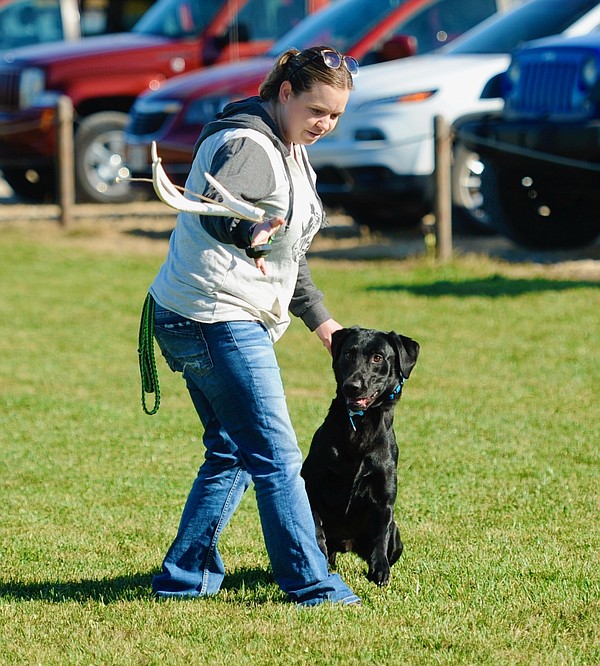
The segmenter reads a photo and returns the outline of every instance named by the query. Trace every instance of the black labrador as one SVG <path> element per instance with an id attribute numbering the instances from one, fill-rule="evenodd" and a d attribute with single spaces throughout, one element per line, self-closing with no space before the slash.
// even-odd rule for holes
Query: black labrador
<path id="1" fill-rule="evenodd" d="M 397 492 L 397 472 L 398 450 L 393 425 L 394 409 L 401 395 L 404 382 L 410 375 L 419 355 L 419 344 L 410 338 L 394 333 L 356 327 L 335 331 L 332 340 L 333 369 L 337 387 L 336 393 L 324 422 L 314 435 L 302 472 L 314 517 L 319 545 L 327 557 L 330 566 L 335 567 L 336 553 L 352 551 L 368 562 L 368 579 L 379 585 L 388 585 L 390 578 L 390 568 L 400 557 L 403 547 L 394 517 L 394 508 Z"/>

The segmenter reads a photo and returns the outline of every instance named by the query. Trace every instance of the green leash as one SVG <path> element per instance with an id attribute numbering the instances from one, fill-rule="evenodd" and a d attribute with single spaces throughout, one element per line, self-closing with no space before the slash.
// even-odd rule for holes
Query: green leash
<path id="1" fill-rule="evenodd" d="M 154 351 L 154 322 L 155 304 L 154 300 L 150 294 L 148 294 L 144 303 L 141 316 L 138 340 L 138 352 L 141 383 L 141 401 L 144 412 L 149 415 L 153 415 L 158 411 L 160 404 L 160 391 Z M 146 403 L 146 394 L 155 393 L 154 405 L 152 409 L 149 409 Z"/>

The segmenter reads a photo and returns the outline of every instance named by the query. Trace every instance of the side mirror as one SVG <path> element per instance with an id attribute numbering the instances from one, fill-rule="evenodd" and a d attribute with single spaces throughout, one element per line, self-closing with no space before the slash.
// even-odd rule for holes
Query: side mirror
<path id="1" fill-rule="evenodd" d="M 397 35 L 384 42 L 380 50 L 380 60 L 383 62 L 400 59 L 416 55 L 417 51 L 417 40 L 415 36 L 411 35 Z"/>
<path id="2" fill-rule="evenodd" d="M 230 48 L 232 44 L 241 44 L 250 42 L 250 32 L 247 24 L 237 24 L 239 25 L 229 27 L 225 32 L 218 36 L 214 35 L 207 37 L 204 41 L 202 49 L 202 59 L 205 66 L 215 64 L 223 55 L 226 50 Z"/>

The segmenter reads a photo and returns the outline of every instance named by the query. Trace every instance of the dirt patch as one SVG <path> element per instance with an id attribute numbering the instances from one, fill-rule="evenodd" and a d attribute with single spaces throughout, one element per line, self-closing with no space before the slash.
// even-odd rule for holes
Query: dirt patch
<path id="1" fill-rule="evenodd" d="M 91 248 L 101 252 L 130 253 L 159 256 L 165 255 L 169 238 L 175 223 L 175 216 L 165 205 L 152 203 L 119 208 L 111 213 L 107 207 L 81 207 L 76 217 L 67 228 L 60 226 L 58 207 L 24 206 L 3 206 L 0 215 L 0 232 L 12 229 L 47 241 Z M 521 248 L 501 236 L 472 236 L 460 235 L 453 238 L 453 252 L 456 257 L 485 256 L 497 261 L 500 270 L 504 273 L 519 277 L 541 276 L 554 279 L 568 279 L 600 282 L 600 241 L 587 247 L 574 250 L 548 251 L 533 251 Z M 367 228 L 358 226 L 347 216 L 332 211 L 330 215 L 330 226 L 316 237 L 310 251 L 310 257 L 333 261 L 410 260 L 427 257 L 427 250 L 422 233 L 418 228 L 386 234 L 370 232 Z"/>

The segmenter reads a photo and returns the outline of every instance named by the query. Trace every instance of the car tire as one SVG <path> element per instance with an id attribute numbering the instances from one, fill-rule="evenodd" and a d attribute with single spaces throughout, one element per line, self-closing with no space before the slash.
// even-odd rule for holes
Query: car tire
<path id="1" fill-rule="evenodd" d="M 2 175 L 17 197 L 27 203 L 46 203 L 54 201 L 56 179 L 54 174 L 51 169 L 37 170 L 33 170 L 29 168 L 3 168 Z"/>
<path id="2" fill-rule="evenodd" d="M 599 204 L 598 195 L 584 176 L 559 172 L 549 173 L 542 169 L 525 171 L 510 164 L 503 165 L 486 160 L 481 183 L 490 223 L 497 231 L 520 245 L 534 249 L 562 249 L 582 247 L 594 241 L 600 233 L 600 219 L 596 213 Z"/>
<path id="3" fill-rule="evenodd" d="M 138 200 L 141 196 L 140 191 L 127 182 L 116 182 L 116 176 L 126 177 L 130 174 L 124 163 L 124 132 L 128 117 L 126 113 L 110 111 L 96 113 L 86 117 L 80 122 L 74 137 L 75 182 L 78 201 L 97 203 L 120 203 Z"/>
<path id="4" fill-rule="evenodd" d="M 451 176 L 452 198 L 452 218 L 453 230 L 460 233 L 479 235 L 492 235 L 496 232 L 490 225 L 487 213 L 485 209 L 483 194 L 481 188 L 481 180 L 484 164 L 477 153 L 469 149 L 458 141 L 453 148 L 453 160 Z"/>

